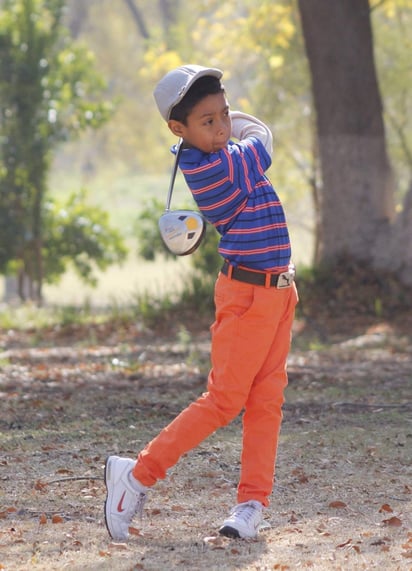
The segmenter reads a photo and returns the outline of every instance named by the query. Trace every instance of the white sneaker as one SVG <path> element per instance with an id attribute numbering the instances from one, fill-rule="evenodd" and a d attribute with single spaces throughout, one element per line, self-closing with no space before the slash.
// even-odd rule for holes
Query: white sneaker
<path id="1" fill-rule="evenodd" d="M 135 514 L 138 512 L 141 518 L 146 497 L 147 488 L 134 479 L 131 473 L 135 465 L 136 461 L 129 459 L 116 456 L 109 456 L 106 461 L 105 466 L 104 477 L 107 493 L 105 504 L 105 520 L 106 526 L 110 535 L 114 540 L 121 541 L 126 541 L 129 534 L 129 526 Z"/>
<path id="2" fill-rule="evenodd" d="M 255 500 L 251 500 L 237 505 L 232 509 L 229 518 L 224 521 L 222 526 L 219 530 L 219 533 L 224 536 L 231 538 L 254 538 L 257 536 L 262 519 L 262 515 L 263 507 L 261 503 Z"/>

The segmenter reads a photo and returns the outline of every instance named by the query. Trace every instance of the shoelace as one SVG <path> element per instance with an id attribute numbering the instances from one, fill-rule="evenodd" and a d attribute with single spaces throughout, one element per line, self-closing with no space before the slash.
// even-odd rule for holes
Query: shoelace
<path id="1" fill-rule="evenodd" d="M 147 498 L 147 494 L 142 492 L 136 494 L 137 496 L 137 501 L 136 505 L 135 512 L 138 515 L 139 519 L 142 519 L 144 506 Z"/>
<path id="2" fill-rule="evenodd" d="M 246 504 L 236 506 L 232 511 L 231 513 L 237 517 L 244 520 L 246 523 L 253 517 L 257 510 L 255 506 L 254 505 L 249 503 L 244 503 Z"/>
<path id="3" fill-rule="evenodd" d="M 139 519 L 142 519 L 144 506 L 147 499 L 147 494 L 142 491 L 136 490 L 135 485 L 137 484 L 133 484 L 132 476 L 130 471 L 128 477 L 129 483 L 136 497 L 136 502 L 132 516 L 136 514 L 138 515 Z"/>

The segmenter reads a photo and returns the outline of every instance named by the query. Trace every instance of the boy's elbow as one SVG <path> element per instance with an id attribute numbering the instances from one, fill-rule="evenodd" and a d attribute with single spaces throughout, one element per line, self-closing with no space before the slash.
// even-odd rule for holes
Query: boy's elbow
<path id="1" fill-rule="evenodd" d="M 273 152 L 273 136 L 270 130 L 268 129 L 265 134 L 265 138 L 260 139 L 269 155 L 272 156 Z"/>

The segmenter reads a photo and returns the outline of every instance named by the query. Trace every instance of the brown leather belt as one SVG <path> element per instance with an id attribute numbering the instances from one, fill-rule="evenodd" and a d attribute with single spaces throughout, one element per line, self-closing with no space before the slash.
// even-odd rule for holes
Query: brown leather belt
<path id="1" fill-rule="evenodd" d="M 231 279 L 255 285 L 270 287 L 276 287 L 280 289 L 291 287 L 294 281 L 295 271 L 293 264 L 289 265 L 289 271 L 283 272 L 279 274 L 275 274 L 267 272 L 263 272 L 248 270 L 243 268 L 232 266 L 229 262 L 225 261 L 221 269 L 222 273 Z"/>

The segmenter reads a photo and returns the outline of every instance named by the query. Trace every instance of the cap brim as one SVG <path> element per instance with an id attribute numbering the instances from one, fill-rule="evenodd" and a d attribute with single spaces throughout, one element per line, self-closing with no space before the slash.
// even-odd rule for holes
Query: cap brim
<path id="1" fill-rule="evenodd" d="M 188 80 L 185 85 L 181 90 L 176 99 L 167 111 L 167 115 L 165 117 L 166 121 L 168 121 L 172 110 L 184 97 L 187 93 L 190 88 L 196 81 L 202 77 L 207 76 L 217 77 L 215 78 L 222 79 L 223 73 L 220 69 L 214 68 L 204 68 L 200 69 L 194 73 L 192 68 L 188 67 L 182 66 L 181 70 L 186 70 L 192 74 Z"/>

